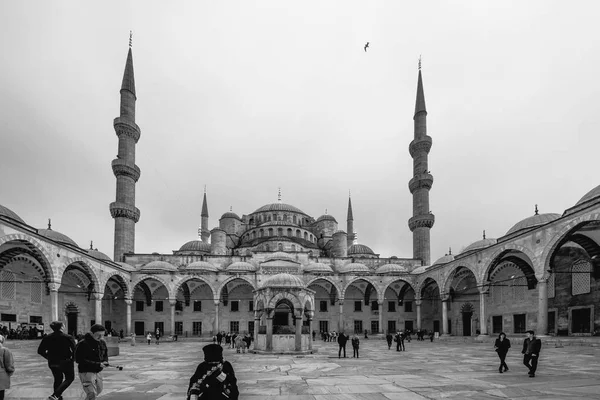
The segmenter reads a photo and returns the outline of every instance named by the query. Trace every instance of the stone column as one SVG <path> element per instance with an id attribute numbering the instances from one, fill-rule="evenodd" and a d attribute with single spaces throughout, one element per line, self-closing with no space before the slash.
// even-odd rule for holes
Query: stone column
<path id="1" fill-rule="evenodd" d="M 273 322 L 272 315 L 267 315 L 266 336 L 266 350 L 268 351 L 272 351 L 272 347 L 273 327 Z"/>
<path id="2" fill-rule="evenodd" d="M 171 331 L 171 335 L 175 335 L 175 315 L 176 299 L 170 299 L 169 302 L 170 302 L 171 320 L 171 326 L 170 324 Z"/>
<path id="3" fill-rule="evenodd" d="M 58 290 L 60 285 L 56 283 L 52 282 L 51 281 L 48 285 L 50 291 L 51 313 L 51 317 L 52 321 L 56 321 L 59 319 L 58 302 Z"/>
<path id="4" fill-rule="evenodd" d="M 538 290 L 538 308 L 537 335 L 547 335 L 548 331 L 548 303 L 547 282 L 547 278 L 539 280 L 537 284 Z"/>
<path id="5" fill-rule="evenodd" d="M 422 300 L 418 299 L 419 300 L 415 300 L 416 308 L 416 319 L 417 317 L 416 325 L 416 329 L 419 330 L 421 329 L 421 308 Z"/>
<path id="6" fill-rule="evenodd" d="M 338 333 L 344 331 L 343 310 L 343 306 L 344 300 L 343 298 L 339 298 L 339 312 L 338 329 Z"/>
<path id="7" fill-rule="evenodd" d="M 303 321 L 302 314 L 303 314 L 301 309 L 300 311 L 296 313 L 295 335 L 295 350 L 297 351 L 301 351 L 302 349 L 301 340 L 302 342 L 302 325 Z"/>
<path id="8" fill-rule="evenodd" d="M 483 335 L 487 335 L 487 320 L 485 304 L 485 300 L 487 292 L 488 291 L 481 290 L 483 291 L 480 291 L 480 324 L 480 334 Z"/>
<path id="9" fill-rule="evenodd" d="M 383 327 L 383 316 L 384 308 L 383 310 L 384 301 L 378 301 L 379 311 L 379 332 L 377 333 L 381 333 L 384 332 Z"/>
<path id="10" fill-rule="evenodd" d="M 448 307 L 447 309 L 448 298 L 446 298 L 442 300 L 442 330 L 441 334 L 444 335 L 448 335 Z"/>
<path id="11" fill-rule="evenodd" d="M 131 328 L 131 324 L 132 320 L 131 316 L 132 308 L 132 300 L 130 299 L 125 299 L 126 309 L 126 335 L 130 335 L 132 333 Z"/>
<path id="12" fill-rule="evenodd" d="M 103 293 L 97 293 L 95 296 L 95 318 L 96 324 L 104 325 L 103 321 L 102 320 L 102 303 Z"/>
<path id="13" fill-rule="evenodd" d="M 313 347 L 312 330 L 313 330 L 312 323 L 314 316 L 314 311 L 309 311 L 307 317 L 309 324 L 309 342 L 308 349 L 311 350 L 312 350 Z"/>
<path id="14" fill-rule="evenodd" d="M 219 300 L 215 300 L 214 302 L 215 308 L 215 315 L 213 331 L 213 335 L 216 335 L 219 331 Z"/>
<path id="15" fill-rule="evenodd" d="M 254 330 L 253 334 L 254 338 L 255 348 L 256 350 L 256 345 L 258 342 L 258 333 L 260 325 L 260 317 L 261 317 L 258 311 L 255 311 L 254 316 Z"/>

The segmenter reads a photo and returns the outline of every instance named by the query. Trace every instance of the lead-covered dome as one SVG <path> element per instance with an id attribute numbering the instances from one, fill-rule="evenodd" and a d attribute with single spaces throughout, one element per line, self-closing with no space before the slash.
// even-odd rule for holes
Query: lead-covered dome
<path id="1" fill-rule="evenodd" d="M 303 211 L 291 205 L 278 202 L 280 203 L 274 203 L 265 205 L 259 208 L 253 212 L 253 214 L 263 212 L 277 211 L 292 212 L 298 213 L 306 215 Z"/>
<path id="2" fill-rule="evenodd" d="M 376 273 L 379 274 L 386 274 L 401 273 L 405 273 L 409 271 L 403 266 L 396 264 L 386 264 L 377 268 Z"/>
<path id="3" fill-rule="evenodd" d="M 204 261 L 197 261 L 187 265 L 185 268 L 185 271 L 194 271 L 211 272 L 215 273 L 219 271 L 221 269 L 220 268 L 208 262 Z"/>
<path id="4" fill-rule="evenodd" d="M 454 255 L 449 255 L 447 254 L 435 261 L 432 265 L 438 265 L 445 264 L 449 262 L 454 261 L 455 258 Z M 466 249 L 465 250 L 466 252 Z"/>
<path id="5" fill-rule="evenodd" d="M 266 279 L 262 287 L 267 287 L 290 288 L 305 288 L 305 285 L 301 278 L 295 275 L 290 274 L 286 273 L 282 273 L 271 276 L 270 278 Z"/>
<path id="6" fill-rule="evenodd" d="M 278 251 L 270 254 L 265 257 L 266 262 L 267 261 L 276 260 L 281 260 L 288 261 L 297 262 L 295 258 L 295 257 L 290 254 L 283 252 Z"/>
<path id="7" fill-rule="evenodd" d="M 576 205 L 580 205 L 600 196 L 600 185 L 599 185 L 584 195 L 576 204 Z"/>
<path id="8" fill-rule="evenodd" d="M 87 252 L 89 255 L 97 259 L 102 260 L 108 261 L 112 261 L 112 259 L 107 255 L 97 250 L 91 249 L 87 250 Z"/>
<path id="9" fill-rule="evenodd" d="M 557 219 L 561 217 L 561 214 L 551 213 L 546 213 L 544 214 L 537 214 L 530 217 L 526 218 L 519 222 L 509 229 L 506 235 L 509 235 L 516 232 L 539 226 L 544 225 Z"/>
<path id="10" fill-rule="evenodd" d="M 332 267 L 328 265 L 323 263 L 314 263 L 306 266 L 303 270 L 306 273 L 333 273 Z"/>
<path id="11" fill-rule="evenodd" d="M 324 214 L 324 215 L 319 216 L 316 221 L 316 222 L 327 221 L 333 221 L 333 222 L 337 223 L 337 221 L 333 216 L 328 214 Z"/>
<path id="12" fill-rule="evenodd" d="M 361 263 L 350 263 L 339 268 L 339 272 L 342 273 L 349 273 L 347 274 L 356 273 L 368 273 L 370 272 L 369 268 L 365 265 Z"/>
<path id="13" fill-rule="evenodd" d="M 359 255 L 363 254 L 374 255 L 374 253 L 372 249 L 365 245 L 359 244 L 352 244 L 348 249 L 347 253 L 349 256 L 352 255 Z"/>
<path id="14" fill-rule="evenodd" d="M 156 260 L 148 263 L 143 266 L 139 271 L 142 272 L 175 272 L 178 270 L 176 266 L 165 261 Z"/>
<path id="15" fill-rule="evenodd" d="M 497 239 L 491 238 L 485 238 L 487 239 L 482 239 L 475 242 L 467 246 L 464 250 L 460 252 L 460 254 L 464 254 L 470 252 L 482 249 L 488 247 L 497 243 Z"/>
<path id="16" fill-rule="evenodd" d="M 65 235 L 57 231 L 55 231 L 51 229 L 38 229 L 38 234 L 39 234 L 47 238 L 60 243 L 76 247 L 79 247 L 72 239 Z"/>
<path id="17" fill-rule="evenodd" d="M 245 262 L 240 261 L 232 263 L 228 266 L 227 266 L 226 270 L 227 272 L 240 273 L 250 272 L 254 272 L 258 269 L 253 265 L 252 264 Z"/>
<path id="18" fill-rule="evenodd" d="M 19 216 L 14 212 L 8 208 L 1 205 L 0 206 L 0 216 L 4 216 L 22 223 L 25 224 L 25 221 Z"/>
<path id="19" fill-rule="evenodd" d="M 235 213 L 230 211 L 223 214 L 220 219 L 222 219 L 231 218 L 236 219 L 241 221 L 241 218 Z"/>
<path id="20" fill-rule="evenodd" d="M 175 253 L 185 255 L 185 253 L 210 253 L 211 247 L 209 243 L 202 242 L 201 240 L 193 240 L 188 242 L 181 246 L 181 248 Z"/>

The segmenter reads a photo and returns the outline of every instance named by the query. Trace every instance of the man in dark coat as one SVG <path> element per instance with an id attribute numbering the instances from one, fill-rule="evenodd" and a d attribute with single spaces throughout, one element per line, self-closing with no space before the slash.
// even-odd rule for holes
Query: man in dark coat
<path id="1" fill-rule="evenodd" d="M 495 340 L 494 349 L 498 354 L 500 361 L 499 372 L 502 373 L 508 371 L 508 367 L 505 361 L 507 353 L 510 349 L 511 345 L 509 340 L 504 332 L 500 332 L 499 337 Z"/>
<path id="2" fill-rule="evenodd" d="M 237 387 L 237 380 L 232 365 L 227 361 L 223 361 L 223 348 L 217 344 L 210 344 L 203 347 L 205 361 L 199 364 L 194 374 L 191 378 L 187 393 L 187 400 L 193 400 L 197 399 L 206 400 L 219 400 L 224 399 L 233 400 L 237 400 L 239 396 L 239 391 Z"/>
<path id="3" fill-rule="evenodd" d="M 53 392 L 48 398 L 50 400 L 62 400 L 62 393 L 71 385 L 74 380 L 74 364 L 75 342 L 73 337 L 64 333 L 64 324 L 59 321 L 54 321 L 49 325 L 53 332 L 43 338 L 38 348 L 38 354 L 48 360 L 48 365 L 54 377 Z"/>
<path id="4" fill-rule="evenodd" d="M 341 358 L 342 349 L 344 354 L 344 358 L 346 358 L 346 344 L 348 340 L 348 336 L 343 333 L 345 332 L 341 332 L 338 337 L 337 342 L 338 340 L 339 349 L 338 354 L 338 358 Z"/>
<path id="5" fill-rule="evenodd" d="M 541 349 L 541 340 L 536 337 L 534 331 L 530 330 L 526 332 L 527 337 L 524 341 L 523 345 L 522 354 L 524 353 L 523 364 L 528 367 L 529 371 L 529 377 L 535 377 L 535 371 L 536 373 L 539 358 L 539 354 Z"/>
<path id="6" fill-rule="evenodd" d="M 386 339 L 388 346 L 388 350 L 391 349 L 391 348 L 393 337 L 391 333 L 391 332 L 388 331 L 386 335 Z"/>
<path id="7" fill-rule="evenodd" d="M 76 345 L 75 356 L 75 360 L 78 364 L 79 376 L 83 386 L 83 390 L 86 394 L 85 400 L 95 400 L 103 389 L 103 378 L 101 374 L 102 369 L 109 365 L 108 360 L 108 353 L 106 344 L 102 338 L 106 328 L 99 324 L 96 324 L 91 327 L 91 332 L 86 334 L 83 340 Z"/>
<path id="8" fill-rule="evenodd" d="M 353 357 L 359 358 L 359 339 L 357 335 L 355 334 L 351 340 L 351 342 L 353 349 Z"/>

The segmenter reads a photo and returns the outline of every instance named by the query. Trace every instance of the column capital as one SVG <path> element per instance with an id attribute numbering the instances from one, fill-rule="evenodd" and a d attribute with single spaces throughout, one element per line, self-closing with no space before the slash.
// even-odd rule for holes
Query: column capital
<path id="1" fill-rule="evenodd" d="M 385 301 L 383 300 L 379 300 L 377 302 L 379 306 L 380 304 L 380 306 L 384 305 Z"/>
<path id="2" fill-rule="evenodd" d="M 91 294 L 90 299 L 99 300 L 101 301 L 103 299 L 104 293 L 100 292 L 96 292 Z"/>
<path id="3" fill-rule="evenodd" d="M 131 299 L 126 298 L 125 300 L 124 298 L 125 303 L 129 306 L 131 306 L 133 302 L 133 300 Z"/>
<path id="4" fill-rule="evenodd" d="M 169 302 L 171 307 L 175 307 L 177 302 L 177 300 L 175 299 L 169 299 Z"/>
<path id="5" fill-rule="evenodd" d="M 58 291 L 60 287 L 60 283 L 56 282 L 47 282 L 47 286 L 49 291 L 54 292 L 58 292 Z"/>
<path id="6" fill-rule="evenodd" d="M 415 302 L 416 306 L 420 307 L 422 304 L 422 300 L 418 299 L 419 300 L 415 300 Z"/>

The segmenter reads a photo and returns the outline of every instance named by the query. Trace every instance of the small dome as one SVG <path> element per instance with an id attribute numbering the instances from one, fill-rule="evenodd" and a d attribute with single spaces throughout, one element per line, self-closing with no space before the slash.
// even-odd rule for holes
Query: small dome
<path id="1" fill-rule="evenodd" d="M 369 268 L 365 265 L 361 263 L 351 263 L 341 267 L 339 270 L 340 273 L 368 273 L 370 272 Z"/>
<path id="2" fill-rule="evenodd" d="M 281 273 L 272 276 L 266 279 L 262 287 L 267 287 L 300 288 L 304 288 L 305 285 L 301 278 L 295 275 L 290 274 L 286 273 Z"/>
<path id="3" fill-rule="evenodd" d="M 140 270 L 140 272 L 151 272 L 155 271 L 168 272 L 175 272 L 178 270 L 177 267 L 169 263 L 164 261 L 160 261 L 156 260 L 157 261 L 152 261 L 143 266 Z"/>
<path id="4" fill-rule="evenodd" d="M 227 272 L 254 272 L 258 269 L 255 266 L 249 263 L 239 261 L 241 262 L 235 262 L 229 265 L 226 269 Z"/>
<path id="5" fill-rule="evenodd" d="M 297 262 L 295 258 L 295 257 L 290 254 L 283 252 L 278 252 L 280 251 L 269 254 L 265 258 L 266 261 L 275 260 L 283 260 Z"/>
<path id="6" fill-rule="evenodd" d="M 101 260 L 112 261 L 112 259 L 107 255 L 97 250 L 91 249 L 90 249 L 86 251 L 89 255 L 97 259 Z"/>
<path id="7" fill-rule="evenodd" d="M 431 266 L 425 265 L 427 266 L 420 266 L 416 268 L 411 271 L 412 274 L 418 274 L 423 273 Z"/>
<path id="8" fill-rule="evenodd" d="M 342 234 L 346 234 L 346 232 L 342 230 L 338 230 L 336 231 L 335 231 L 333 235 Z"/>
<path id="9" fill-rule="evenodd" d="M 49 239 L 53 240 L 62 244 L 70 245 L 75 247 L 79 247 L 74 241 L 67 236 L 57 231 L 51 230 L 53 229 L 38 229 L 38 234 L 39 234 Z"/>
<path id="10" fill-rule="evenodd" d="M 25 224 L 25 221 L 15 213 L 11 210 L 4 206 L 0 205 L 0 216 L 4 216 Z"/>
<path id="11" fill-rule="evenodd" d="M 576 204 L 577 205 L 583 204 L 584 203 L 595 198 L 600 197 L 600 185 L 599 185 L 584 195 Z M 1 215 L 1 210 L 0 213 Z"/>
<path id="12" fill-rule="evenodd" d="M 376 273 L 379 274 L 403 273 L 405 273 L 409 271 L 404 267 L 400 265 L 396 264 L 386 264 L 377 268 Z"/>
<path id="13" fill-rule="evenodd" d="M 436 265 L 445 264 L 449 262 L 454 261 L 455 258 L 454 255 L 448 255 L 448 254 L 444 256 L 435 261 L 432 265 Z M 466 248 L 465 251 L 467 250 Z"/>
<path id="14" fill-rule="evenodd" d="M 218 267 L 205 261 L 197 261 L 192 263 L 191 263 L 185 267 L 186 272 L 187 271 L 194 271 L 217 272 L 221 269 Z"/>
<path id="15" fill-rule="evenodd" d="M 124 269 L 130 271 L 136 271 L 136 268 L 126 263 L 122 262 L 115 262 Z"/>
<path id="16" fill-rule="evenodd" d="M 209 243 L 202 242 L 201 240 L 193 240 L 188 242 L 181 246 L 181 247 L 177 252 L 177 253 L 184 252 L 195 252 L 210 253 L 211 249 L 211 247 Z"/>
<path id="17" fill-rule="evenodd" d="M 497 239 L 491 238 L 485 238 L 487 239 L 482 239 L 475 242 L 466 247 L 463 251 L 460 252 L 460 254 L 465 254 L 465 253 L 474 251 L 482 249 L 490 246 L 497 243 Z"/>
<path id="18" fill-rule="evenodd" d="M 220 219 L 231 218 L 236 219 L 241 221 L 241 219 L 236 213 L 232 212 L 227 212 L 223 214 Z"/>
<path id="19" fill-rule="evenodd" d="M 372 255 L 374 254 L 373 250 L 368 247 L 368 246 L 360 244 L 352 244 L 348 249 L 347 253 L 350 257 L 350 255 L 354 255 L 367 254 Z"/>
<path id="20" fill-rule="evenodd" d="M 271 203 L 273 204 L 268 204 L 263 206 L 256 210 L 255 210 L 253 214 L 262 212 L 277 211 L 282 211 L 293 212 L 308 215 L 304 213 L 304 212 L 297 208 L 288 204 L 282 203 Z"/>
<path id="21" fill-rule="evenodd" d="M 537 214 L 530 217 L 524 219 L 513 226 L 506 234 L 507 235 L 526 229 L 535 227 L 540 226 L 553 221 L 561 217 L 561 214 L 549 213 L 544 214 Z"/>
<path id="22" fill-rule="evenodd" d="M 332 267 L 328 265 L 323 263 L 314 263 L 306 266 L 303 270 L 306 273 L 333 273 Z"/>
<path id="23" fill-rule="evenodd" d="M 321 215 L 321 216 L 317 218 L 316 222 L 327 221 L 332 221 L 336 223 L 337 223 L 336 219 L 331 215 L 325 214 L 326 215 Z"/>

